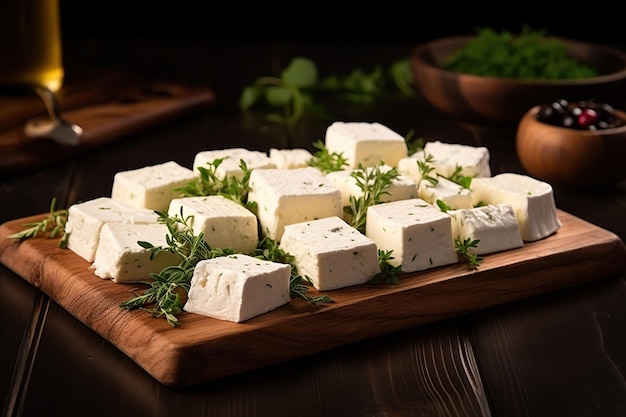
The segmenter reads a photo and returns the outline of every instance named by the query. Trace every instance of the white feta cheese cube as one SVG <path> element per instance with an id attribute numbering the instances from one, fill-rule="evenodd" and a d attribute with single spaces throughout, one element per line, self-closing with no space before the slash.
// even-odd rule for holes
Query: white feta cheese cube
<path id="1" fill-rule="evenodd" d="M 105 223 L 122 223 L 135 224 L 158 223 L 158 216 L 154 211 L 133 206 L 107 197 L 102 197 L 71 205 L 68 210 L 68 219 L 64 230 L 69 234 L 67 247 L 88 262 L 93 262 L 98 244 L 102 227 Z"/>
<path id="2" fill-rule="evenodd" d="M 400 265 L 402 272 L 412 272 L 459 262 L 452 235 L 452 222 L 450 216 L 421 199 L 417 198 L 380 204 L 369 207 L 367 211 L 366 235 L 376 242 L 378 249 L 387 251 L 392 250 L 393 259 L 388 262 L 394 266 Z"/>
<path id="3" fill-rule="evenodd" d="M 419 162 L 424 162 L 424 155 L 423 151 L 418 151 L 418 152 L 400 159 L 398 162 L 397 167 L 398 172 L 404 176 L 412 180 L 417 184 L 421 183 L 422 178 L 422 174 L 419 166 Z"/>
<path id="4" fill-rule="evenodd" d="M 209 196 L 184 197 L 172 200 L 167 213 L 172 217 L 177 216 L 185 219 L 189 217 L 189 223 L 195 236 L 204 233 L 204 238 L 211 248 L 217 248 L 224 249 L 229 248 L 237 252 L 248 254 L 253 254 L 258 246 L 258 223 L 255 214 L 240 204 L 221 196 L 215 195 Z"/>
<path id="5" fill-rule="evenodd" d="M 360 164 L 365 167 L 378 165 L 382 163 L 395 167 L 400 159 L 407 156 L 408 149 L 405 139 L 393 130 L 377 122 L 370 123 L 366 122 L 334 122 L 327 129 L 325 135 L 325 147 L 330 152 L 341 153 L 346 159 L 348 163 L 347 169 L 358 168 Z"/>
<path id="6" fill-rule="evenodd" d="M 279 243 L 283 234 L 285 225 L 332 216 L 341 217 L 343 212 L 341 192 L 318 169 L 311 167 L 292 169 L 265 169 L 252 171 L 250 175 L 248 201 L 253 201 L 257 203 L 257 217 L 263 234 Z"/>
<path id="7" fill-rule="evenodd" d="M 239 323 L 268 312 L 288 303 L 290 299 L 290 284 L 291 266 L 287 264 L 275 263 L 245 255 L 239 254 L 203 260 L 197 263 L 192 277 L 187 300 L 183 308 L 187 312 L 204 315 L 218 319 Z"/>
<path id="8" fill-rule="evenodd" d="M 249 170 L 271 168 L 276 168 L 276 165 L 265 152 L 251 150 L 243 148 L 227 148 L 229 149 L 211 150 L 198 152 L 194 158 L 193 167 L 194 172 L 198 172 L 198 167 L 208 168 L 209 165 L 214 163 L 217 159 L 223 159 L 215 171 L 217 178 L 222 179 L 229 177 L 242 178 L 244 173 L 240 166 L 241 160 L 243 160 Z"/>
<path id="9" fill-rule="evenodd" d="M 321 219 L 287 225 L 281 240 L 280 247 L 294 257 L 294 263 L 300 275 L 309 277 L 314 287 L 320 291 L 330 290 L 367 283 L 376 273 L 380 272 L 376 243 L 338 217 L 334 216 Z"/>
<path id="10" fill-rule="evenodd" d="M 523 243 L 514 209 L 510 204 L 499 204 L 453 210 L 447 212 L 452 218 L 453 237 L 463 240 L 470 238 L 479 240 L 477 247 L 472 247 L 467 250 L 471 254 L 483 255 L 507 250 L 522 247 Z"/>
<path id="11" fill-rule="evenodd" d="M 437 173 L 449 179 L 455 171 L 457 166 L 462 168 L 460 174 L 465 176 L 476 177 L 487 177 L 491 176 L 490 161 L 490 155 L 487 147 L 447 143 L 439 141 L 431 141 L 425 143 L 423 151 L 426 155 L 430 155 L 434 158 L 433 165 Z"/>
<path id="12" fill-rule="evenodd" d="M 557 214 L 552 185 L 522 174 L 510 173 L 503 173 L 492 177 L 478 178 L 473 179 L 470 186 L 475 206 L 486 204 L 511 204 L 515 211 L 522 238 L 525 242 L 540 240 L 554 233 L 562 226 Z"/>
<path id="13" fill-rule="evenodd" d="M 473 208 L 473 201 L 471 191 L 454 182 L 443 177 L 437 177 L 437 184 L 432 183 L 427 180 L 420 181 L 418 189 L 418 197 L 435 206 L 438 199 L 442 201 L 449 207 L 453 209 L 468 208 Z"/>
<path id="14" fill-rule="evenodd" d="M 183 260 L 180 255 L 164 251 L 159 252 L 154 259 L 150 259 L 152 251 L 139 245 L 139 241 L 148 242 L 158 247 L 167 247 L 166 236 L 168 232 L 167 226 L 159 223 L 149 224 L 107 223 L 102 227 L 94 261 L 92 265 L 95 275 L 104 279 L 110 279 L 116 283 L 139 282 L 152 282 L 151 273 L 159 273 L 168 266 L 177 265 Z"/>
<path id="15" fill-rule="evenodd" d="M 309 161 L 313 160 L 313 154 L 306 149 L 300 148 L 286 149 L 270 148 L 269 153 L 269 157 L 277 169 L 286 169 L 301 168 L 309 166 Z"/>
<path id="16" fill-rule="evenodd" d="M 343 207 L 350 205 L 350 196 L 361 197 L 364 191 L 359 186 L 356 179 L 353 175 L 359 169 L 351 169 L 331 172 L 325 175 L 342 193 Z M 386 193 L 381 196 L 381 202 L 395 201 L 417 197 L 417 187 L 414 181 L 400 174 L 399 174 L 385 190 Z M 383 165 L 376 167 L 370 167 L 364 168 L 366 173 L 371 173 L 378 169 L 382 172 L 387 172 L 392 168 L 387 165 Z"/>
<path id="17" fill-rule="evenodd" d="M 111 195 L 112 199 L 129 204 L 135 207 L 162 211 L 166 211 L 172 199 L 183 195 L 175 190 L 197 180 L 197 176 L 191 169 L 184 167 L 173 161 L 169 161 L 164 163 L 116 173 L 114 177 Z"/>

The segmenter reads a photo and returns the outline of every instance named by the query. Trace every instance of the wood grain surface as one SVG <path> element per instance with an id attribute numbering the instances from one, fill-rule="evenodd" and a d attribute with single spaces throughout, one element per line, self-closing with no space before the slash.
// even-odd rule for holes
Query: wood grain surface
<path id="1" fill-rule="evenodd" d="M 0 95 L 0 106 L 3 110 L 0 121 L 0 178 L 7 177 L 45 167 L 107 144 L 120 140 L 149 129 L 158 127 L 182 117 L 213 108 L 215 101 L 214 92 L 210 89 L 161 80 L 141 79 L 132 74 L 108 73 L 97 74 L 66 84 L 59 93 L 58 99 L 59 107 L 65 119 L 82 127 L 84 132 L 78 145 L 62 145 L 46 138 L 36 139 L 28 138 L 24 132 L 24 125 L 28 119 L 47 115 L 43 101 L 35 95 Z"/>
<path id="2" fill-rule="evenodd" d="M 175 387 L 190 386 L 315 353 L 516 300 L 618 275 L 626 271 L 626 246 L 617 235 L 560 210 L 558 214 L 563 226 L 557 233 L 543 240 L 526 244 L 523 248 L 487 255 L 478 270 L 472 271 L 463 263 L 405 275 L 399 285 L 378 286 L 362 285 L 327 292 L 336 302 L 316 308 L 296 298 L 284 306 L 243 323 L 233 323 L 188 313 L 180 315 L 182 326 L 173 329 L 162 319 L 156 319 L 141 311 L 123 311 L 118 305 L 132 296 L 129 291 L 137 288 L 135 284 L 117 284 L 94 275 L 88 263 L 69 250 L 57 248 L 57 239 L 36 238 L 20 242 L 5 237 L 22 229 L 24 223 L 41 219 L 45 214 L 7 221 L 0 226 L 0 262 L 49 296 L 72 315 L 112 343 L 162 384 Z"/>

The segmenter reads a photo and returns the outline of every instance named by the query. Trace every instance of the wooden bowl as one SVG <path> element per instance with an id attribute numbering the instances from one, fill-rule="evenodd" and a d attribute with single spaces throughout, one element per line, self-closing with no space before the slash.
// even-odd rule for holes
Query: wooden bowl
<path id="1" fill-rule="evenodd" d="M 416 46 L 411 53 L 411 63 L 416 89 L 423 98 L 435 108 L 466 124 L 487 127 L 491 126 L 516 127 L 524 113 L 535 105 L 560 99 L 575 101 L 590 99 L 620 107 L 626 99 L 626 53 L 614 48 L 596 44 L 560 38 L 565 43 L 570 56 L 597 69 L 602 75 L 592 78 L 565 80 L 524 80 L 478 76 L 445 70 L 441 67 L 450 55 L 477 36 L 461 36 L 444 38 Z"/>
<path id="2" fill-rule="evenodd" d="M 609 188 L 626 179 L 626 166 L 623 161 L 626 156 L 626 124 L 615 128 L 599 130 L 579 130 L 551 125 L 537 120 L 540 104 L 530 109 L 522 118 L 517 129 L 516 138 L 516 149 L 519 160 L 530 175 L 555 185 L 573 189 Z M 626 112 L 615 110 L 616 116 L 626 123 Z"/>

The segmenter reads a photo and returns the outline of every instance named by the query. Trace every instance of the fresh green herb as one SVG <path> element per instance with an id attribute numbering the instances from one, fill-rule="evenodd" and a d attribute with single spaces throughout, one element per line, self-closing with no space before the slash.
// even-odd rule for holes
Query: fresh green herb
<path id="1" fill-rule="evenodd" d="M 451 208 L 448 204 L 443 201 L 439 199 L 437 199 L 435 203 L 442 212 L 447 213 Z"/>
<path id="2" fill-rule="evenodd" d="M 393 266 L 389 261 L 395 258 L 392 255 L 393 250 L 384 250 L 378 249 L 378 261 L 380 269 L 380 272 L 375 275 L 370 281 L 370 283 L 375 284 L 392 284 L 396 285 L 399 284 L 399 277 L 401 273 L 401 265 Z"/>
<path id="3" fill-rule="evenodd" d="M 423 160 L 417 160 L 417 164 L 419 169 L 422 180 L 425 180 L 431 184 L 435 186 L 438 184 L 438 180 L 436 176 L 432 176 L 431 173 L 436 169 L 432 164 L 434 161 L 434 156 L 431 154 L 425 154 Z"/>
<path id="4" fill-rule="evenodd" d="M 344 76 L 334 74 L 322 79 L 319 76 L 317 67 L 311 59 L 303 57 L 295 57 L 289 62 L 288 66 L 281 71 L 279 76 L 264 76 L 256 79 L 254 83 L 244 88 L 239 100 L 239 109 L 246 111 L 257 109 L 264 113 L 267 120 L 288 126 L 294 126 L 307 112 L 320 117 L 332 119 L 325 108 L 316 102 L 315 97 L 320 95 L 331 96 L 339 101 L 363 104 L 372 103 L 397 92 L 405 96 L 414 96 L 414 84 L 409 59 L 404 59 L 393 62 L 389 70 L 385 72 L 379 65 L 370 72 L 357 68 Z"/>
<path id="5" fill-rule="evenodd" d="M 412 155 L 424 149 L 425 139 L 422 137 L 413 138 L 414 132 L 412 128 L 405 137 L 405 141 L 407 145 L 407 154 Z"/>
<path id="6" fill-rule="evenodd" d="M 333 152 L 329 152 L 324 143 L 320 140 L 317 140 L 311 145 L 318 150 L 314 152 L 313 157 L 309 162 L 309 165 L 317 168 L 325 174 L 331 172 L 345 169 L 348 164 L 347 160 L 342 153 Z"/>
<path id="7" fill-rule="evenodd" d="M 447 178 L 450 180 L 461 186 L 466 189 L 470 189 L 472 178 L 474 177 L 465 175 L 462 172 L 464 168 L 456 164 L 455 171 Z"/>
<path id="8" fill-rule="evenodd" d="M 57 246 L 61 248 L 66 248 L 69 234 L 65 233 L 65 227 L 68 217 L 68 210 L 64 209 L 60 210 L 56 210 L 56 198 L 53 198 L 50 205 L 48 217 L 43 220 L 36 222 L 27 223 L 22 225 L 28 229 L 7 236 L 6 238 L 23 240 L 36 237 L 39 234 L 47 234 L 48 238 L 53 239 L 59 236 L 61 236 Z"/>
<path id="9" fill-rule="evenodd" d="M 478 29 L 476 38 L 461 47 L 443 63 L 443 68 L 452 71 L 490 77 L 521 79 L 537 79 L 552 80 L 573 79 L 593 77 L 599 75 L 597 70 L 569 56 L 565 43 L 557 38 L 547 36 L 545 30 L 534 30 L 525 25 L 519 34 L 515 35 L 507 31 L 498 32 L 489 28 Z"/>
<path id="10" fill-rule="evenodd" d="M 483 262 L 484 258 L 480 256 L 469 252 L 470 248 L 474 248 L 478 247 L 480 240 L 468 238 L 464 239 L 458 237 L 454 239 L 455 247 L 457 253 L 460 257 L 468 262 L 471 269 L 477 269 L 482 262 Z"/>
<path id="11" fill-rule="evenodd" d="M 181 193 L 184 197 L 198 196 L 220 195 L 246 207 L 253 212 L 256 210 L 256 202 L 248 201 L 247 198 L 249 190 L 249 181 L 252 170 L 248 168 L 246 162 L 241 158 L 239 162 L 239 168 L 244 172 L 241 178 L 231 175 L 219 178 L 216 173 L 218 168 L 226 158 L 218 158 L 207 164 L 207 167 L 200 166 L 196 168 L 200 174 L 198 179 L 174 190 Z"/>
<path id="12" fill-rule="evenodd" d="M 365 232 L 367 209 L 371 206 L 380 203 L 382 196 L 390 194 L 388 190 L 392 182 L 400 175 L 395 167 L 388 170 L 381 170 L 381 166 L 369 167 L 369 168 L 359 165 L 359 167 L 351 172 L 351 176 L 356 179 L 356 184 L 362 192 L 360 196 L 350 195 L 350 206 L 344 207 L 344 211 L 348 216 L 350 225 L 364 234 Z"/>

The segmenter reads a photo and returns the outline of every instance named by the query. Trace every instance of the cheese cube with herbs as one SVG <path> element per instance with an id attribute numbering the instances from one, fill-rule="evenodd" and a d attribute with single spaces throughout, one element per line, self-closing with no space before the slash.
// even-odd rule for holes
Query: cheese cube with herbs
<path id="1" fill-rule="evenodd" d="M 257 217 L 263 234 L 279 243 L 283 234 L 285 225 L 332 216 L 341 217 L 343 212 L 341 191 L 328 180 L 320 170 L 311 167 L 291 169 L 265 169 L 252 171 L 250 175 L 248 201 L 257 202 Z"/>
<path id="2" fill-rule="evenodd" d="M 375 241 L 379 250 L 391 251 L 394 258 L 389 261 L 391 265 L 396 266 L 400 265 L 402 272 L 414 272 L 458 262 L 458 256 L 456 251 L 452 234 L 452 221 L 449 215 L 421 199 L 415 198 L 370 206 L 367 211 L 366 236 Z"/>
<path id="3" fill-rule="evenodd" d="M 473 200 L 470 190 L 454 182 L 443 177 L 438 177 L 435 184 L 427 180 L 420 181 L 418 189 L 418 197 L 433 205 L 436 205 L 436 201 L 440 200 L 445 203 L 448 207 L 454 209 L 469 208 L 473 208 Z"/>
<path id="4" fill-rule="evenodd" d="M 160 252 L 151 260 L 152 251 L 139 245 L 139 241 L 148 242 L 157 247 L 167 247 L 166 236 L 168 232 L 167 226 L 160 223 L 148 224 L 107 223 L 102 227 L 94 261 L 92 265 L 95 275 L 104 279 L 110 279 L 116 283 L 139 282 L 152 282 L 151 273 L 159 273 L 168 266 L 178 265 L 183 259 L 180 255 L 164 251 Z"/>
<path id="5" fill-rule="evenodd" d="M 270 148 L 269 153 L 269 157 L 275 165 L 276 168 L 283 169 L 303 168 L 309 166 L 309 161 L 313 160 L 313 154 L 306 149 L 300 148 L 286 149 Z"/>
<path id="6" fill-rule="evenodd" d="M 365 178 L 369 175 L 375 175 L 379 172 L 387 172 L 392 169 L 390 166 L 384 165 L 374 167 L 367 167 L 362 170 L 358 169 L 344 170 L 331 172 L 325 175 L 342 193 L 343 206 L 350 206 L 350 196 L 360 197 L 364 194 L 362 188 L 358 186 L 357 179 L 353 174 L 358 173 L 361 179 Z M 381 195 L 380 201 L 385 202 L 407 199 L 417 197 L 417 187 L 415 182 L 405 176 L 398 174 L 391 182 L 385 190 L 385 193 Z"/>
<path id="7" fill-rule="evenodd" d="M 400 135 L 386 126 L 376 122 L 371 123 L 365 122 L 334 122 L 327 128 L 325 136 L 325 146 L 328 151 L 342 154 L 348 163 L 345 169 L 356 168 L 360 166 L 369 167 L 384 164 L 395 167 L 400 159 L 407 156 L 408 149 L 405 139 Z"/>
<path id="8" fill-rule="evenodd" d="M 240 254 L 218 257 L 201 261 L 196 264 L 188 293 L 188 299 L 183 308 L 187 312 L 204 315 L 218 319 L 239 323 L 268 312 L 286 304 L 290 301 L 290 287 L 291 265 L 272 262 L 245 255 Z"/>
<path id="9" fill-rule="evenodd" d="M 152 210 L 166 211 L 172 198 L 182 197 L 182 193 L 174 190 L 197 180 L 197 176 L 191 169 L 184 167 L 173 161 L 169 161 L 164 163 L 126 171 L 118 172 L 114 177 L 111 196 L 114 200 L 123 202 L 139 208 L 144 208 Z"/>
<path id="10" fill-rule="evenodd" d="M 227 177 L 233 177 L 241 179 L 245 173 L 240 166 L 243 159 L 248 170 L 271 168 L 276 168 L 276 165 L 265 152 L 251 150 L 243 148 L 228 148 L 230 149 L 211 150 L 198 152 L 194 157 L 193 170 L 197 173 L 199 166 L 210 170 L 210 165 L 214 165 L 218 159 L 222 160 L 215 170 L 215 174 L 218 179 L 223 179 Z"/>
<path id="11" fill-rule="evenodd" d="M 120 223 L 135 224 L 158 223 L 158 216 L 154 211 L 135 207 L 126 203 L 114 200 L 109 197 L 102 197 L 71 205 L 68 210 L 68 219 L 64 230 L 69 234 L 67 247 L 88 262 L 93 262 L 98 245 L 102 226 L 107 223 Z"/>
<path id="12" fill-rule="evenodd" d="M 419 184 L 423 178 L 422 177 L 422 173 L 419 164 L 424 161 L 424 155 L 423 151 L 419 151 L 409 156 L 402 158 L 398 161 L 397 168 L 398 172 L 404 176 L 412 180 L 417 184 Z"/>
<path id="13" fill-rule="evenodd" d="M 246 254 L 253 254 L 258 246 L 258 224 L 256 216 L 249 210 L 236 202 L 219 195 L 211 196 L 198 196 L 173 199 L 169 206 L 168 213 L 171 217 L 178 216 L 184 219 L 189 218 L 188 222 L 196 236 L 202 231 L 205 240 L 211 248 L 229 249 Z"/>
<path id="14" fill-rule="evenodd" d="M 474 178 L 470 186 L 475 206 L 486 204 L 511 204 L 514 208 L 522 239 L 526 242 L 536 241 L 549 236 L 556 232 L 561 226 L 556 210 L 556 206 L 552 186 L 547 183 L 522 174 L 510 173 L 503 173 L 492 177 L 484 178 Z"/>
<path id="15" fill-rule="evenodd" d="M 467 253 L 481 255 L 488 254 L 507 250 L 522 247 L 523 243 L 514 209 L 510 204 L 500 204 L 496 205 L 489 205 L 472 208 L 466 208 L 455 210 L 451 210 L 447 212 L 452 218 L 453 238 L 479 240 L 476 247 L 469 247 Z"/>
<path id="16" fill-rule="evenodd" d="M 427 156 L 432 156 L 433 160 L 432 164 L 435 169 L 435 172 L 449 179 L 455 172 L 458 166 L 461 168 L 460 174 L 465 176 L 476 177 L 487 177 L 491 176 L 490 161 L 490 155 L 487 147 L 447 143 L 439 141 L 430 141 L 425 143 L 424 148 L 422 152 Z"/>
<path id="17" fill-rule="evenodd" d="M 314 287 L 320 291 L 330 290 L 367 283 L 379 270 L 377 248 L 375 242 L 352 227 L 339 217 L 334 216 L 321 219 L 287 225 L 281 240 L 280 247 L 294 257 L 294 263 L 300 275 L 309 277 Z"/>

